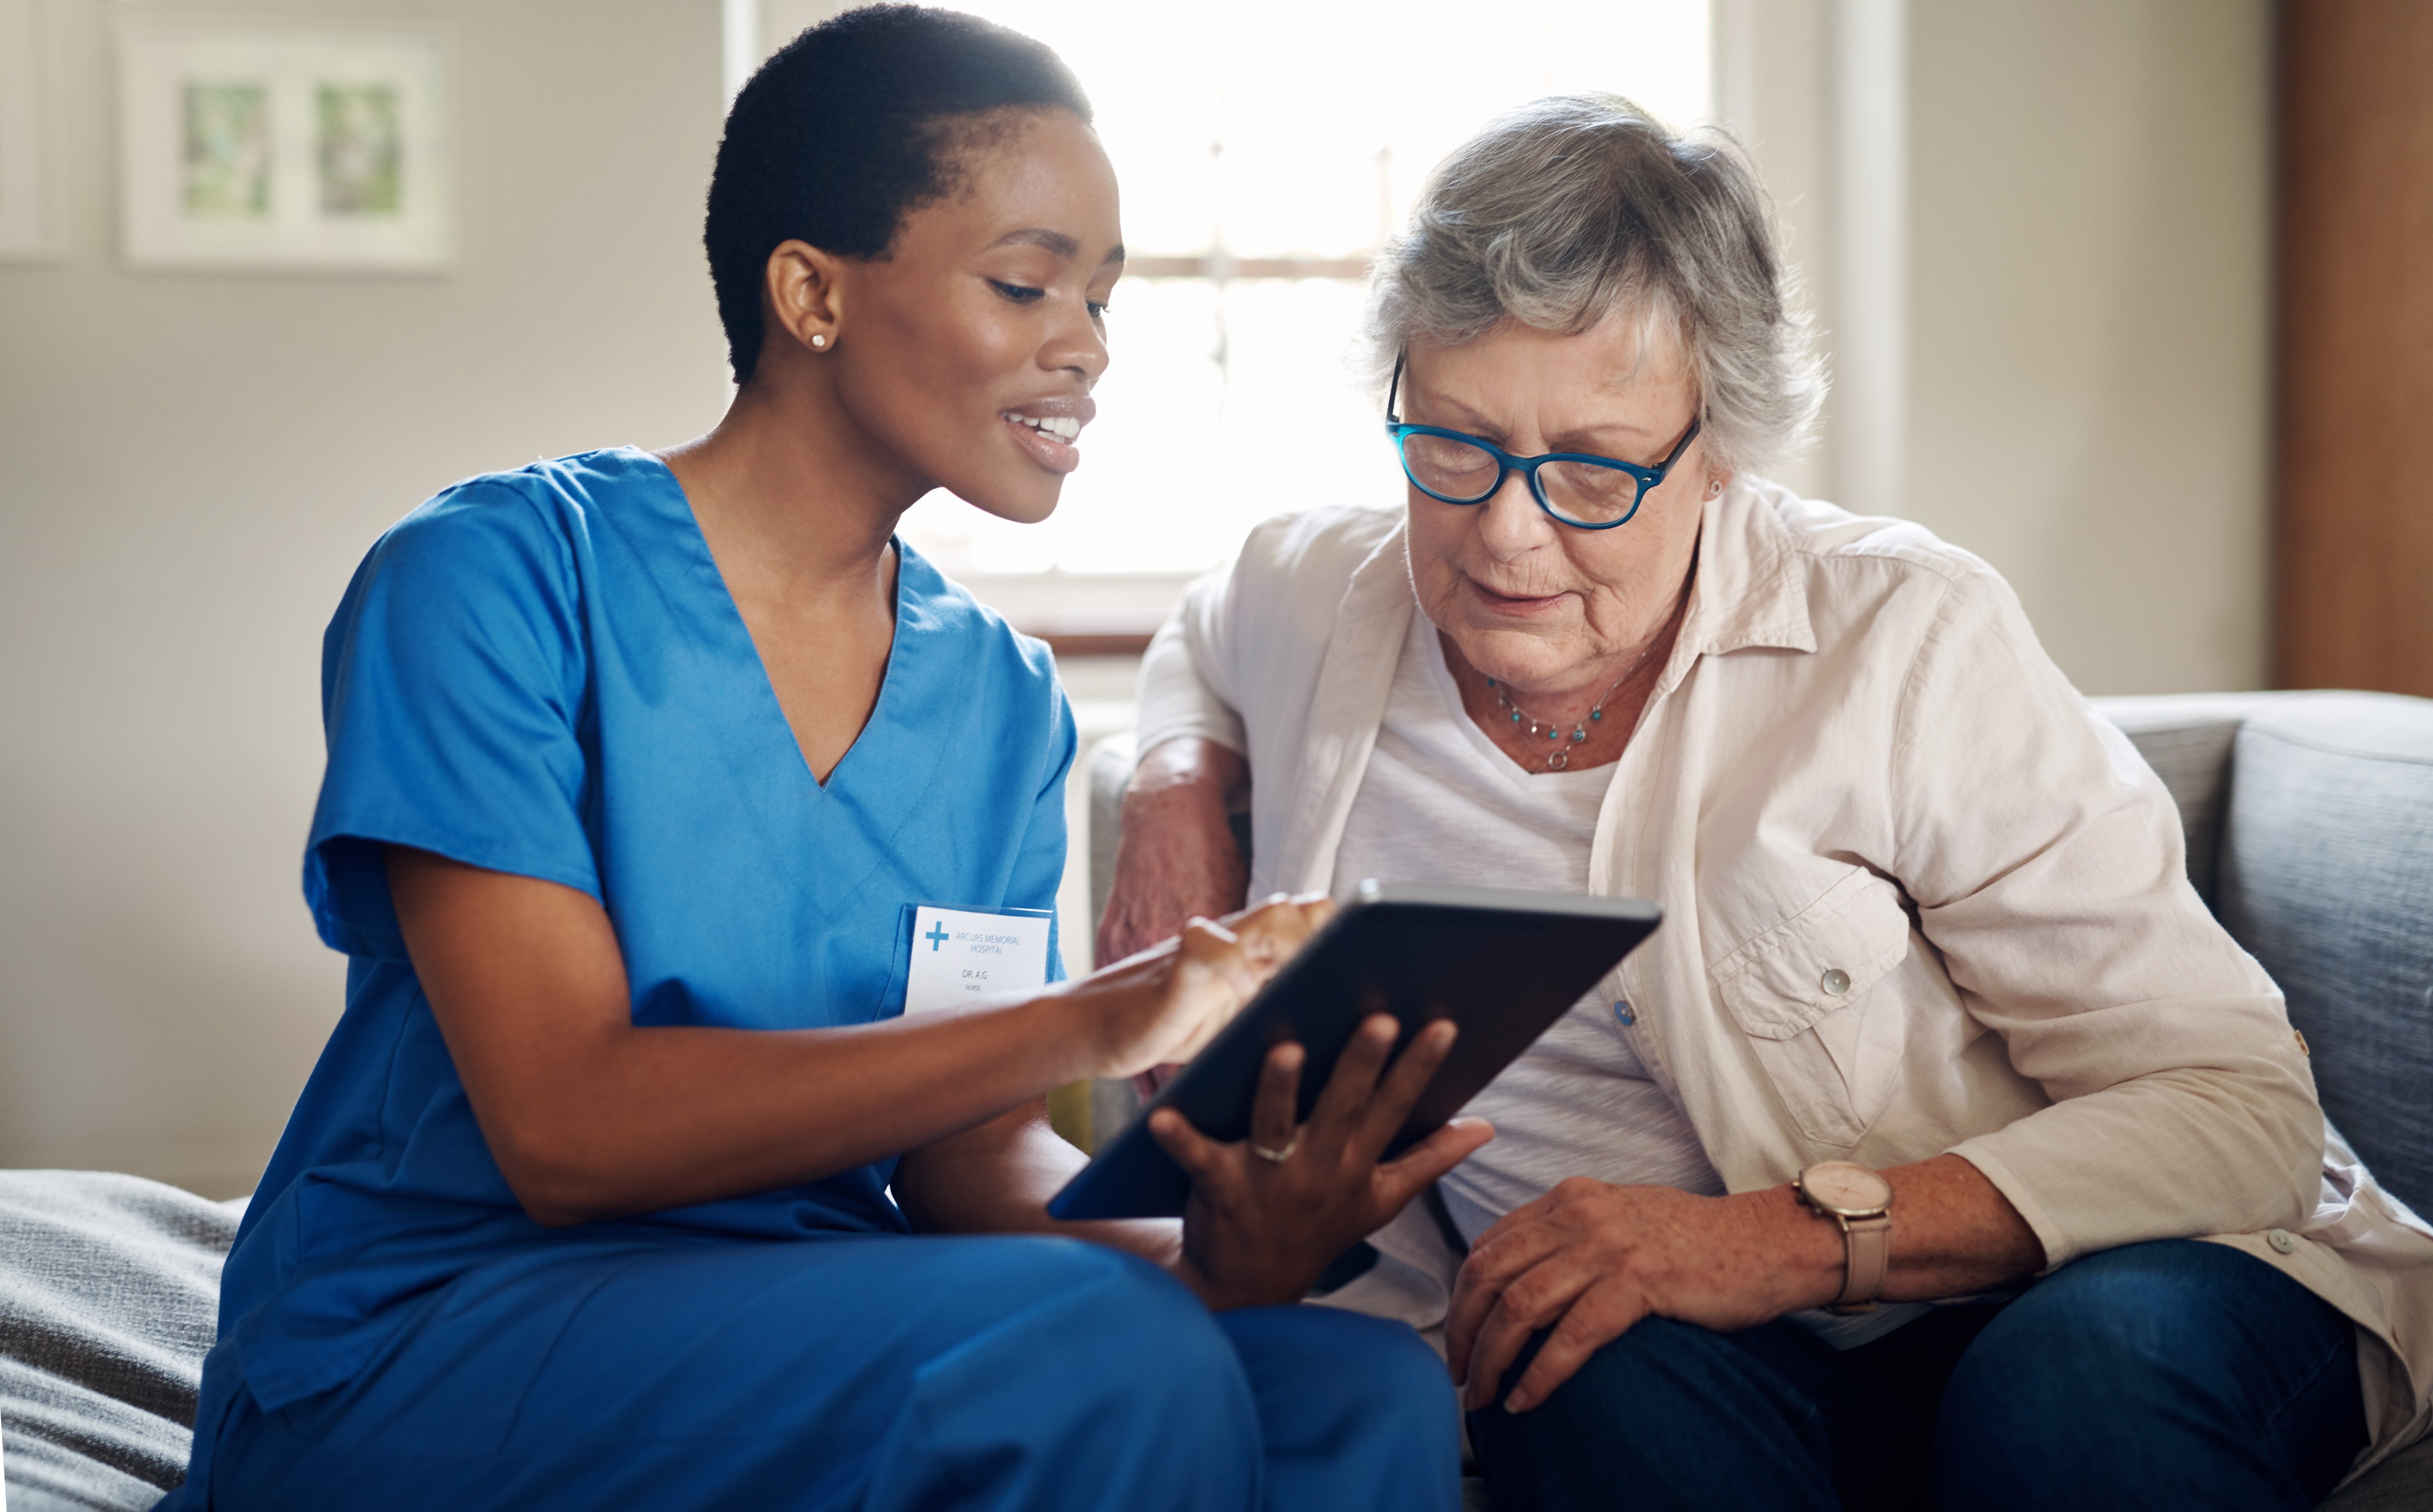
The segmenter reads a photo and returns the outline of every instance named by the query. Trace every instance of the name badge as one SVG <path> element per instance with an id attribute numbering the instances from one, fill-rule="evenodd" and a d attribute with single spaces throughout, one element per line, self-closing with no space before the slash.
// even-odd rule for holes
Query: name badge
<path id="1" fill-rule="evenodd" d="M 914 907 L 912 946 L 904 1011 L 909 1014 L 950 1007 L 994 994 L 1037 991 L 1046 985 L 1053 915 L 1042 910 L 1003 911 L 950 909 L 926 904 Z"/>

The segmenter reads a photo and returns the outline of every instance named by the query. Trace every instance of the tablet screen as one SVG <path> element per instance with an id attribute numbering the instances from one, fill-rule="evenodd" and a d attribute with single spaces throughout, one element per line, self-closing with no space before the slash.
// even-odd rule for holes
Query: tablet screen
<path id="1" fill-rule="evenodd" d="M 1449 1120 L 1658 926 L 1661 910 L 1646 900 L 1370 881 L 1207 1047 L 1048 1204 L 1051 1217 L 1076 1219 L 1180 1215 L 1189 1194 L 1189 1179 L 1147 1131 L 1147 1113 L 1170 1105 L 1210 1138 L 1232 1141 L 1247 1137 L 1259 1067 L 1274 1043 L 1297 1039 L 1307 1052 L 1300 1088 L 1300 1115 L 1306 1118 L 1359 1022 L 1380 1011 L 1401 1019 L 1403 1045 L 1429 1021 L 1451 1016 L 1460 1028 L 1459 1039 L 1387 1152 L 1396 1154 Z"/>

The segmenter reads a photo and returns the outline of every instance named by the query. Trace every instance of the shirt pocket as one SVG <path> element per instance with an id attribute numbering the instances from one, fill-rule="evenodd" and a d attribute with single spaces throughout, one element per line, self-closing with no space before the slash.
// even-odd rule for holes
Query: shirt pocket
<path id="1" fill-rule="evenodd" d="M 1888 1105 L 1897 1079 L 1905 1026 L 1897 1001 L 1877 1001 L 1872 989 L 1908 956 L 1912 926 L 1896 887 L 1863 869 L 1854 869 L 1805 909 L 1750 940 L 1710 968 L 1714 984 L 1729 1014 L 1749 1041 L 1776 1091 L 1802 1132 L 1816 1143 L 1844 1147 L 1853 1145 Z"/>

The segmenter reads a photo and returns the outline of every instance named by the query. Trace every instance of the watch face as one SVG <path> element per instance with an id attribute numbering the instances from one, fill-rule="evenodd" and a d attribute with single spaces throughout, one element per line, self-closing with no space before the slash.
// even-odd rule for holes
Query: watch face
<path id="1" fill-rule="evenodd" d="M 1850 1163 L 1830 1162 L 1809 1167 L 1801 1176 L 1800 1186 L 1814 1204 L 1828 1211 L 1845 1215 L 1874 1213 L 1888 1206 L 1893 1193 L 1889 1181 L 1876 1171 Z"/>

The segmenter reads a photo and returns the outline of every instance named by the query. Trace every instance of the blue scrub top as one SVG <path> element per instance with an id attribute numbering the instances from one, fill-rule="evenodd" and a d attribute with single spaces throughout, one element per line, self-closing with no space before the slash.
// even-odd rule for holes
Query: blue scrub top
<path id="1" fill-rule="evenodd" d="M 305 861 L 304 891 L 323 940 L 349 957 L 346 1008 L 272 1159 L 225 1272 L 221 1324 L 253 1396 L 272 1409 L 342 1383 L 473 1266 L 579 1245 L 908 1232 L 887 1191 L 893 1159 L 785 1190 L 554 1232 L 525 1216 L 491 1156 L 404 950 L 383 876 L 383 845 L 398 843 L 577 889 L 601 901 L 620 939 L 636 1024 L 786 1029 L 862 1024 L 902 1012 L 912 904 L 1051 909 L 1064 861 L 1063 790 L 1076 735 L 1046 648 L 1015 633 L 899 541 L 895 635 L 876 707 L 825 788 L 811 776 L 679 484 L 655 457 L 621 448 L 473 479 L 441 493 L 385 533 L 359 569 L 324 638 L 323 690 L 328 765 Z"/>

